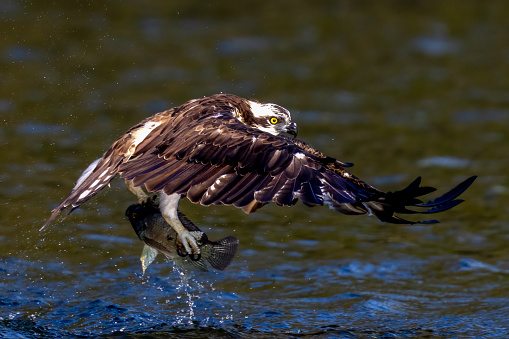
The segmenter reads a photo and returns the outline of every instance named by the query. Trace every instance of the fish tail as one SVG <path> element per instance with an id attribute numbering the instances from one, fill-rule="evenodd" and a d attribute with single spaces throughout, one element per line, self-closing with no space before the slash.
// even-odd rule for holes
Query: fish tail
<path id="1" fill-rule="evenodd" d="M 206 259 L 208 260 L 212 267 L 218 270 L 225 270 L 230 264 L 235 255 L 238 248 L 239 242 L 237 238 L 232 236 L 228 236 L 216 242 L 212 242 L 212 248 L 210 254 Z"/>

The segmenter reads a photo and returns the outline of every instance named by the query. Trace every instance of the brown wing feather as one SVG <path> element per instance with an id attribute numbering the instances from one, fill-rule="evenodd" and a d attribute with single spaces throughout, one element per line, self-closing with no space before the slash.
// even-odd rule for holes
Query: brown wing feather
<path id="1" fill-rule="evenodd" d="M 70 205 L 74 209 L 78 207 L 90 199 L 111 182 L 118 172 L 119 166 L 126 159 L 125 155 L 128 150 L 129 145 L 125 141 L 123 136 L 113 144 L 109 150 L 105 153 L 103 157 L 92 163 L 84 172 L 68 197 L 53 210 L 50 216 L 44 224 L 41 229 L 43 229 L 58 216 L 61 211 Z"/>
<path id="2" fill-rule="evenodd" d="M 339 212 L 349 214 L 374 213 L 380 220 L 397 223 L 410 222 L 397 217 L 394 213 L 416 213 L 405 206 L 428 208 L 425 213 L 439 212 L 454 207 L 460 200 L 453 200 L 466 189 L 475 179 L 469 179 L 441 197 L 423 205 L 415 197 L 430 191 L 415 182 L 404 190 L 392 193 L 383 193 L 344 170 L 351 165 L 326 156 L 306 143 L 286 136 L 275 136 L 247 126 L 235 118 L 233 113 L 243 105 L 243 99 L 230 95 L 217 95 L 209 97 L 190 101 L 176 108 L 157 114 L 135 126 L 113 144 L 103 157 L 93 164 L 80 179 L 71 194 L 52 213 L 45 226 L 70 204 L 75 208 L 99 192 L 118 173 L 138 186 L 144 185 L 149 191 L 163 191 L 167 194 L 184 194 L 193 202 L 205 205 L 216 204 L 232 204 L 250 213 L 272 201 L 280 205 L 292 205 L 299 199 L 309 206 L 327 204 Z"/>
<path id="3" fill-rule="evenodd" d="M 185 129 L 172 133 L 160 134 L 158 142 L 154 142 L 152 149 L 158 152 L 135 153 L 131 159 L 120 166 L 121 176 L 127 179 L 133 179 L 136 185 L 145 185 L 148 190 L 155 191 L 163 189 L 166 194 L 177 193 L 187 195 L 192 202 L 198 202 L 203 205 L 218 204 L 232 204 L 237 207 L 253 206 L 246 209 L 250 211 L 272 201 L 282 205 L 293 205 L 298 197 L 308 205 L 322 205 L 332 199 L 345 203 L 355 203 L 379 191 L 367 185 L 362 187 L 349 183 L 347 178 L 327 169 L 330 159 L 318 156 L 305 150 L 287 138 L 266 133 L 245 125 L 225 114 L 218 117 L 217 113 L 196 120 L 188 119 Z"/>
<path id="4" fill-rule="evenodd" d="M 417 186 L 408 188 L 401 193 L 397 192 L 387 194 L 373 187 L 346 171 L 344 167 L 352 166 L 324 155 L 306 143 L 284 136 L 274 136 L 249 127 L 223 114 L 219 117 L 215 115 L 188 122 L 186 130 L 178 130 L 178 139 L 173 135 L 160 135 L 159 143 L 153 147 L 159 152 L 148 152 L 139 156 L 135 154 L 133 159 L 121 165 L 122 176 L 130 179 L 134 178 L 137 185 L 145 184 L 150 191 L 163 189 L 166 194 L 180 193 L 187 196 L 193 202 L 204 205 L 217 204 L 234 205 L 249 213 L 272 201 L 280 205 L 293 205 L 298 199 L 310 206 L 327 204 L 336 211 L 346 214 L 361 214 L 374 213 L 380 220 L 396 223 L 413 223 L 395 216 L 395 213 L 415 213 L 404 206 L 419 206 L 420 200 L 414 198 L 424 192 L 429 193 L 428 189 Z M 444 210 L 453 207 L 456 203 L 444 200 L 438 210 Z M 168 170 L 160 163 L 172 163 L 172 170 Z"/>

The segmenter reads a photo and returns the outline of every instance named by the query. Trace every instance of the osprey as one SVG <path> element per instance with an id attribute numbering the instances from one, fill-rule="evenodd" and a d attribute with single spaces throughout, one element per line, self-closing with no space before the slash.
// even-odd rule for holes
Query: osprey
<path id="1" fill-rule="evenodd" d="M 434 213 L 450 209 L 463 201 L 455 199 L 470 186 L 476 177 L 471 177 L 437 199 L 424 203 L 416 198 L 434 191 L 433 187 L 420 187 L 420 177 L 400 191 L 386 193 L 362 181 L 344 168 L 354 165 L 342 162 L 323 154 L 304 142 L 282 134 L 297 135 L 297 125 L 291 121 L 290 112 L 279 105 L 250 100 L 229 94 L 217 94 L 211 96 L 192 100 L 172 109 L 153 115 L 130 129 L 113 143 L 103 156 L 92 163 L 82 174 L 69 196 L 55 208 L 41 230 L 57 217 L 60 212 L 70 205 L 75 209 L 95 195 L 108 184 L 118 174 L 124 179 L 129 190 L 136 194 L 139 202 L 147 201 L 150 192 L 158 192 L 160 197 L 160 211 L 166 221 L 177 233 L 188 254 L 199 254 L 200 250 L 196 240 L 179 219 L 177 209 L 180 198 L 186 196 L 191 202 L 203 205 L 219 204 L 232 205 L 250 213 L 271 202 L 281 205 L 290 206 L 301 200 L 306 206 L 325 205 L 341 213 L 354 215 L 365 214 L 375 215 L 381 221 L 399 224 L 433 223 L 437 220 L 411 221 L 403 219 L 395 214 Z M 406 207 L 421 208 L 420 212 Z"/>

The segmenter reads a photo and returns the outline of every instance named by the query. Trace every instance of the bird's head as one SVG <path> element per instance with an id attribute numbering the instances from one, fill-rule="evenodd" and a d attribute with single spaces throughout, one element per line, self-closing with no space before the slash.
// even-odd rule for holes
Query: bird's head
<path id="1" fill-rule="evenodd" d="M 291 121 L 291 116 L 288 110 L 278 105 L 270 103 L 263 103 L 253 100 L 248 100 L 249 111 L 250 111 L 248 119 L 243 122 L 250 126 L 275 135 L 282 133 L 287 133 L 295 137 L 297 136 L 297 125 Z"/>

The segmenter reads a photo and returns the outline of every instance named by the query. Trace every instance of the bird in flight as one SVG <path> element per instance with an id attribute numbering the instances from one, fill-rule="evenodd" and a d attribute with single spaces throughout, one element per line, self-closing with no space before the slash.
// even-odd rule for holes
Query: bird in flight
<path id="1" fill-rule="evenodd" d="M 304 142 L 294 138 L 297 134 L 297 125 L 291 121 L 290 112 L 279 105 L 246 99 L 230 94 L 216 94 L 211 96 L 192 100 L 174 108 L 154 115 L 134 126 L 114 142 L 102 157 L 91 163 L 78 180 L 69 196 L 55 208 L 41 230 L 57 217 L 59 213 L 67 207 L 77 208 L 99 192 L 118 174 L 125 180 L 127 188 L 137 196 L 139 202 L 145 202 L 153 192 L 159 192 L 159 209 L 166 222 L 174 229 L 188 254 L 200 254 L 200 249 L 195 238 L 183 225 L 178 216 L 177 208 L 180 199 L 185 196 L 192 202 L 206 206 L 214 204 L 232 205 L 241 209 L 246 213 L 251 213 L 271 202 L 285 206 L 294 205 L 299 199 L 307 206 L 326 205 L 340 213 L 354 215 L 367 214 L 376 216 L 381 221 L 398 224 L 434 223 L 438 220 L 410 221 L 402 218 L 397 214 L 436 213 L 450 209 L 464 200 L 455 199 L 472 184 L 476 177 L 470 177 L 448 192 L 434 200 L 424 203 L 417 198 L 436 190 L 431 187 L 421 187 L 419 177 L 403 190 L 392 192 L 384 192 L 366 183 L 347 171 L 353 164 L 345 163 L 325 155 Z"/>

